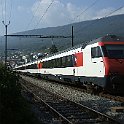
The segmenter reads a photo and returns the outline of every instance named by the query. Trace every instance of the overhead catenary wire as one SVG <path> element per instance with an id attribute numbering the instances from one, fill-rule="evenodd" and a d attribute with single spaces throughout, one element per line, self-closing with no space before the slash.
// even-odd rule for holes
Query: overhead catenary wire
<path id="1" fill-rule="evenodd" d="M 42 1 L 39 1 L 41 2 L 37 5 L 39 5 L 36 10 L 34 14 L 26 27 L 25 31 L 26 30 L 30 27 L 30 26 L 35 16 L 35 15 L 38 11 L 40 7 L 40 5 Z"/>
<path id="2" fill-rule="evenodd" d="M 5 8 L 5 16 L 3 17 L 2 23 L 3 23 L 3 25 L 5 26 L 5 34 L 6 34 L 6 36 L 5 36 L 5 68 L 7 68 L 7 48 L 8 46 L 7 46 L 7 33 L 9 33 L 7 32 L 7 28 L 10 23 L 10 21 L 8 22 L 8 24 L 7 24 L 7 5 L 9 5 L 7 4 L 7 0 L 5 0 L 5 2 L 3 6 L 4 6 L 4 9 L 1 10 L 4 11 Z M 12 1 L 11 2 L 12 2 Z M 10 10 L 11 11 L 11 10 Z M 11 12 L 10 12 L 11 13 Z"/>
<path id="3" fill-rule="evenodd" d="M 4 7 L 3 0 L 1 0 L 1 6 L 2 16 L 2 20 L 4 20 Z"/>
<path id="4" fill-rule="evenodd" d="M 6 22 L 6 4 L 7 4 L 6 0 L 5 1 L 5 24 Z"/>
<path id="5" fill-rule="evenodd" d="M 8 20 L 10 20 L 12 15 L 13 4 L 13 0 L 10 0 L 10 12 Z"/>
<path id="6" fill-rule="evenodd" d="M 84 14 L 87 10 L 91 9 L 99 0 L 95 0 L 92 4 L 85 9 L 78 15 L 71 21 L 74 21 L 79 17 Z"/>
<path id="7" fill-rule="evenodd" d="M 3 20 L 6 25 L 8 19 L 9 20 L 10 20 L 12 13 L 12 8 L 13 0 L 9 0 L 9 1 L 9 3 L 8 3 L 8 1 L 6 0 L 1 0 L 1 4 L 2 8 L 1 6 L 2 14 L 2 22 Z M 10 8 L 9 5 L 10 2 Z M 9 9 L 10 9 L 10 10 L 9 11 Z"/>
<path id="8" fill-rule="evenodd" d="M 47 8 L 43 14 L 40 19 L 32 30 L 36 29 L 39 24 L 48 11 L 48 10 L 51 6 L 53 4 L 54 0 L 52 0 L 52 1 Z M 84 10 L 78 15 L 74 18 L 74 20 L 83 14 L 88 10 L 94 6 L 99 0 L 95 0 L 93 3 Z M 34 14 L 33 17 L 32 16 L 31 20 L 28 25 L 26 29 L 26 31 L 29 27 L 34 17 Z M 35 13 L 37 12 L 40 6 L 40 3 L 39 5 Z M 73 21 L 72 19 L 71 21 Z"/>
<path id="9" fill-rule="evenodd" d="M 2 12 L 2 24 L 4 22 L 5 25 L 6 23 L 6 16 L 7 10 L 6 12 L 7 6 L 7 1 L 5 0 L 1 0 L 1 4 L 2 8 L 1 6 Z M 3 27 L 3 33 L 4 35 L 4 31 L 5 31 Z"/>
<path id="10" fill-rule="evenodd" d="M 1 20 L 4 20 L 4 4 L 3 0 L 1 0 L 1 16 L 2 14 Z M 4 28 L 2 28 L 1 33 L 2 34 L 4 34 Z"/>
<path id="11" fill-rule="evenodd" d="M 34 29 L 36 29 L 36 28 L 39 24 L 48 11 L 51 6 L 55 0 L 52 0 L 52 1 L 47 8 L 43 14 L 40 19 L 35 26 Z"/>
<path id="12" fill-rule="evenodd" d="M 118 11 L 122 9 L 123 7 L 124 9 L 124 5 L 112 11 L 106 15 L 98 19 L 95 19 L 98 21 L 92 22 L 91 23 L 86 25 L 83 27 L 82 26 L 83 30 L 88 27 L 96 23 L 98 23 L 99 20 L 104 19 Z M 78 30 L 77 29 L 76 33 L 80 32 L 82 29 Z"/>
<path id="13" fill-rule="evenodd" d="M 124 8 L 124 5 L 114 10 L 102 17 L 98 19 L 96 19 L 95 23 L 94 21 L 89 24 L 85 25 L 85 26 L 78 30 L 75 31 L 75 35 L 76 34 L 82 30 L 82 28 L 83 28 L 84 31 L 87 27 L 88 27 L 96 23 L 98 23 L 99 20 L 106 18 L 111 15 L 120 10 L 123 8 Z M 67 33 L 66 35 L 68 35 Z"/>
<path id="14" fill-rule="evenodd" d="M 117 11 L 123 8 L 124 8 L 124 5 L 120 7 L 111 12 L 104 17 L 109 17 L 107 16 L 111 15 Z"/>
<path id="15" fill-rule="evenodd" d="M 73 21 L 74 21 L 79 17 L 84 14 L 96 4 L 98 4 L 96 3 L 100 1 L 101 0 L 96 0 L 92 3 L 85 9 L 79 14 L 76 16 L 75 17 L 73 20 L 71 19 L 68 20 L 70 21 L 68 22 L 73 23 Z M 63 28 L 61 25 L 61 29 Z M 59 31 L 60 29 L 60 28 L 58 29 Z M 69 28 L 69 30 L 70 30 L 70 29 Z M 69 34 L 68 33 L 68 35 L 69 35 Z"/>

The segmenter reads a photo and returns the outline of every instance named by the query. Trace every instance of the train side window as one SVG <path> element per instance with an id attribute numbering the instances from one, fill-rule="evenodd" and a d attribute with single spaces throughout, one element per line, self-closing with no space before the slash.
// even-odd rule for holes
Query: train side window
<path id="1" fill-rule="evenodd" d="M 36 64 L 33 64 L 29 65 L 25 68 L 30 69 L 36 69 L 37 67 L 37 65 Z"/>
<path id="2" fill-rule="evenodd" d="M 65 67 L 66 59 L 65 55 L 63 58 L 62 56 L 62 67 Z"/>
<path id="3" fill-rule="evenodd" d="M 43 66 L 41 67 L 45 68 L 45 63 L 43 61 Z"/>
<path id="4" fill-rule="evenodd" d="M 43 68 L 46 68 L 47 66 L 46 61 L 44 61 L 43 64 Z"/>
<path id="5" fill-rule="evenodd" d="M 53 64 L 53 68 L 57 67 L 56 66 L 56 59 L 54 59 L 52 60 Z"/>
<path id="6" fill-rule="evenodd" d="M 44 62 L 44 67 L 47 68 L 47 61 Z"/>
<path id="7" fill-rule="evenodd" d="M 47 62 L 47 68 L 51 68 L 51 61 L 49 59 Z"/>
<path id="8" fill-rule="evenodd" d="M 25 66 L 21 66 L 23 67 L 19 68 L 19 70 L 25 70 Z"/>
<path id="9" fill-rule="evenodd" d="M 66 67 L 72 67 L 73 65 L 72 56 L 70 55 L 68 56 L 66 56 Z"/>
<path id="10" fill-rule="evenodd" d="M 56 64 L 57 68 L 61 67 L 61 58 L 57 58 L 56 61 L 57 66 Z"/>
<path id="11" fill-rule="evenodd" d="M 50 68 L 53 68 L 53 60 L 50 60 Z"/>
<path id="12" fill-rule="evenodd" d="M 45 64 L 45 68 L 48 68 L 48 61 L 46 61 Z"/>
<path id="13" fill-rule="evenodd" d="M 51 68 L 54 68 L 54 62 L 52 58 L 51 63 Z"/>
<path id="14" fill-rule="evenodd" d="M 48 59 L 47 64 L 47 68 L 50 68 L 50 61 Z"/>
<path id="15" fill-rule="evenodd" d="M 52 60 L 49 60 L 49 67 L 52 68 Z"/>
<path id="16" fill-rule="evenodd" d="M 60 59 L 60 67 L 62 67 L 62 56 Z"/>
<path id="17" fill-rule="evenodd" d="M 56 61 L 56 66 L 58 69 L 59 65 L 59 58 L 57 58 Z"/>
<path id="18" fill-rule="evenodd" d="M 57 59 L 54 59 L 55 63 L 54 62 L 54 67 L 57 68 Z"/>
<path id="19" fill-rule="evenodd" d="M 91 54 L 92 58 L 95 58 L 102 57 L 102 54 L 99 46 L 92 48 L 91 49 Z"/>
<path id="20" fill-rule="evenodd" d="M 75 66 L 76 65 L 76 61 L 74 60 L 76 60 L 76 56 L 74 55 L 72 55 L 72 66 Z"/>

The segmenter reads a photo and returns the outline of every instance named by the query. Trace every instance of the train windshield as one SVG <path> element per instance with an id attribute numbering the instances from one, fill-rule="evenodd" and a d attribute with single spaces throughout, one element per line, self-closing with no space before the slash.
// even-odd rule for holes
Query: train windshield
<path id="1" fill-rule="evenodd" d="M 122 59 L 124 59 L 124 45 L 105 45 L 106 53 L 109 58 Z"/>

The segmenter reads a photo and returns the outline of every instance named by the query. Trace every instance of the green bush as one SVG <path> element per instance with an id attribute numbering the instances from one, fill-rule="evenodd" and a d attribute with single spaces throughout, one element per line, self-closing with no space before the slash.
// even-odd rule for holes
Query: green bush
<path id="1" fill-rule="evenodd" d="M 19 82 L 19 76 L 14 72 L 9 69 L 6 69 L 1 63 L 0 66 L 0 124 L 31 124 L 35 124 L 37 122 L 35 118 L 30 109 L 30 105 L 27 102 L 21 95 L 21 86 Z"/>

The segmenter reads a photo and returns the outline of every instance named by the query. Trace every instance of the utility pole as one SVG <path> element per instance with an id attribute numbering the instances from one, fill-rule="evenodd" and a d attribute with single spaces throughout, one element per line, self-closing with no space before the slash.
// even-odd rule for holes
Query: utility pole
<path id="1" fill-rule="evenodd" d="M 74 46 L 73 41 L 73 25 L 72 28 L 72 48 Z"/>
<path id="2" fill-rule="evenodd" d="M 4 24 L 5 28 L 6 32 L 5 30 L 5 66 L 7 69 L 7 28 L 10 23 L 10 20 L 8 24 L 7 23 L 6 25 L 4 21 L 1 22 Z"/>

